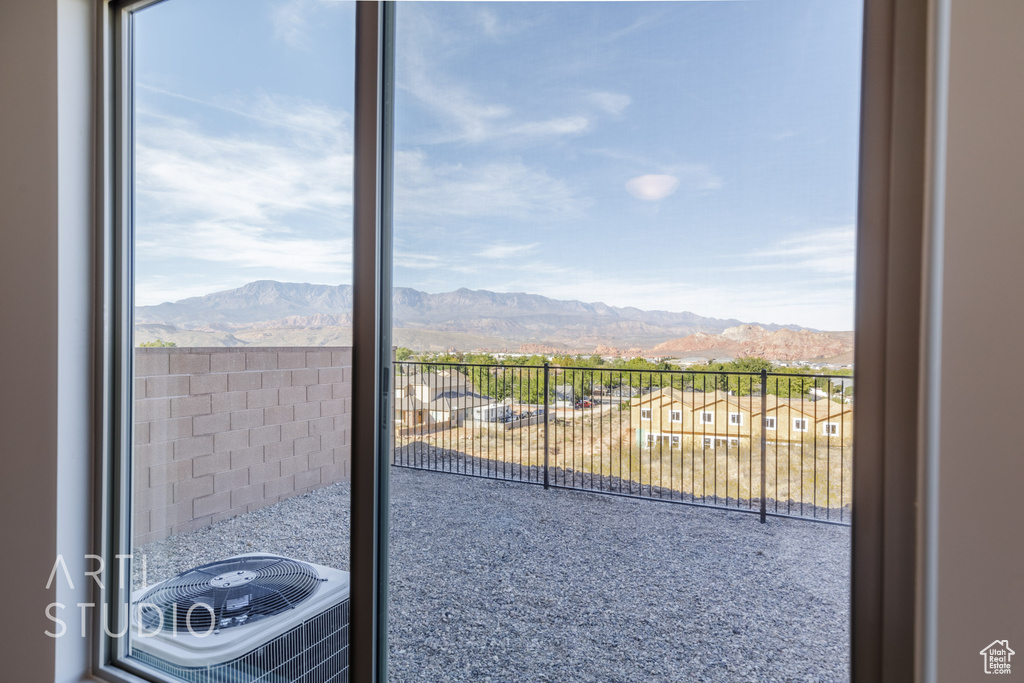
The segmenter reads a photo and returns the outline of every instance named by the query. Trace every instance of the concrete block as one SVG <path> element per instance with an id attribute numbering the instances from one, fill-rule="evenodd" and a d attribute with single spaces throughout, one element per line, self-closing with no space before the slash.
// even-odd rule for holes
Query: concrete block
<path id="1" fill-rule="evenodd" d="M 249 443 L 253 446 L 261 446 L 281 441 L 281 429 L 280 425 L 270 425 L 261 427 L 254 428 L 249 431 Z"/>
<path id="2" fill-rule="evenodd" d="M 232 430 L 249 429 L 263 426 L 264 413 L 263 409 L 252 409 L 250 410 L 244 410 L 231 413 L 231 426 Z"/>
<path id="3" fill-rule="evenodd" d="M 294 419 L 297 421 L 305 421 L 320 418 L 320 402 L 307 402 L 305 403 L 299 403 L 294 405 Z"/>
<path id="4" fill-rule="evenodd" d="M 262 383 L 263 388 L 278 388 L 292 386 L 291 378 L 292 374 L 292 370 L 275 370 L 273 371 L 265 371 L 261 373 Z"/>
<path id="5" fill-rule="evenodd" d="M 215 454 L 198 457 L 191 461 L 192 467 L 191 476 L 197 478 L 209 475 L 215 475 L 230 470 L 230 453 L 217 453 Z"/>
<path id="6" fill-rule="evenodd" d="M 245 370 L 245 352 L 238 350 L 230 350 L 221 352 L 212 352 L 210 355 L 210 368 L 211 372 L 227 372 L 231 373 L 238 372 Z"/>
<path id="7" fill-rule="evenodd" d="M 332 394 L 334 399 L 344 399 L 351 398 L 352 394 L 352 385 L 350 381 L 333 384 L 332 387 Z"/>
<path id="8" fill-rule="evenodd" d="M 215 492 L 232 491 L 249 485 L 249 468 L 225 471 L 214 474 L 214 488 Z"/>
<path id="9" fill-rule="evenodd" d="M 153 487 L 136 491 L 133 495 L 133 505 L 136 510 L 149 510 L 166 507 L 173 504 L 173 484 L 165 484 L 165 485 Z"/>
<path id="10" fill-rule="evenodd" d="M 199 518 L 228 510 L 231 506 L 231 498 L 229 490 L 196 499 L 193 503 L 194 517 Z"/>
<path id="11" fill-rule="evenodd" d="M 305 386 L 314 385 L 319 382 L 319 371 L 315 368 L 299 368 L 291 371 L 291 386 Z"/>
<path id="12" fill-rule="evenodd" d="M 136 511 L 133 516 L 132 534 L 144 534 L 150 532 L 150 511 Z"/>
<path id="13" fill-rule="evenodd" d="M 306 386 L 293 386 L 291 387 L 283 387 L 278 390 L 278 400 L 280 405 L 288 405 L 306 402 Z"/>
<path id="14" fill-rule="evenodd" d="M 154 399 L 139 399 L 134 401 L 134 413 L 133 417 L 135 422 L 153 422 L 159 420 L 164 420 L 171 417 L 171 407 L 170 400 L 166 398 L 156 398 Z"/>
<path id="15" fill-rule="evenodd" d="M 179 352 L 169 354 L 169 373 L 175 375 L 191 375 L 201 373 L 208 373 L 210 370 L 210 353 L 197 353 Z"/>
<path id="16" fill-rule="evenodd" d="M 280 460 L 252 465 L 249 469 L 249 480 L 250 484 L 264 482 L 281 477 L 281 467 Z"/>
<path id="17" fill-rule="evenodd" d="M 295 490 L 294 476 L 289 476 L 268 481 L 264 485 L 264 498 L 270 498 L 277 497 Z"/>
<path id="18" fill-rule="evenodd" d="M 340 415 L 344 413 L 344 404 L 343 399 L 333 399 L 329 401 L 322 401 L 320 411 L 322 416 L 327 416 Z"/>
<path id="19" fill-rule="evenodd" d="M 232 373 L 228 374 L 228 391 L 247 391 L 256 390 L 262 388 L 262 372 L 240 372 L 238 373 Z"/>
<path id="20" fill-rule="evenodd" d="M 289 441 L 308 436 L 308 422 L 289 422 L 281 425 L 282 431 L 282 441 Z"/>
<path id="21" fill-rule="evenodd" d="M 234 470 L 236 469 L 247 468 L 255 464 L 264 462 L 264 446 L 256 446 L 230 452 L 230 469 Z"/>
<path id="22" fill-rule="evenodd" d="M 315 384 L 307 386 L 307 390 L 306 394 L 308 402 L 316 402 L 333 398 L 332 386 L 329 384 Z"/>
<path id="23" fill-rule="evenodd" d="M 246 351 L 246 370 L 272 370 L 277 369 L 277 352 L 263 351 Z"/>
<path id="24" fill-rule="evenodd" d="M 136 349 L 134 360 L 134 373 L 136 377 L 148 377 L 169 374 L 169 358 L 166 352 L 160 352 L 149 350 Z"/>
<path id="25" fill-rule="evenodd" d="M 277 366 L 279 369 L 306 368 L 305 352 L 300 350 L 298 351 L 282 351 L 278 352 L 278 362 Z"/>
<path id="26" fill-rule="evenodd" d="M 246 405 L 247 409 L 253 409 L 279 406 L 279 389 L 269 389 L 265 388 L 247 392 L 247 401 Z"/>
<path id="27" fill-rule="evenodd" d="M 200 396 L 189 396 L 174 398 L 170 399 L 171 417 L 184 417 L 202 415 L 209 415 L 212 411 L 212 403 L 209 395 L 202 395 Z"/>
<path id="28" fill-rule="evenodd" d="M 320 450 L 321 447 L 320 436 L 309 436 L 296 439 L 294 443 L 294 451 L 296 455 L 300 455 Z"/>
<path id="29" fill-rule="evenodd" d="M 159 465 L 154 465 L 148 468 L 149 474 L 149 487 L 152 488 L 160 487 L 167 484 L 173 484 L 191 478 L 193 469 L 191 461 L 174 461 Z"/>
<path id="30" fill-rule="evenodd" d="M 147 467 L 164 464 L 173 461 L 173 442 L 167 441 L 135 446 L 133 453 L 133 464 L 137 472 Z"/>
<path id="31" fill-rule="evenodd" d="M 264 425 L 279 424 L 294 421 L 294 406 L 269 406 L 264 409 Z"/>
<path id="32" fill-rule="evenodd" d="M 313 452 L 308 455 L 309 461 L 309 465 L 308 469 L 315 469 L 323 467 L 327 465 L 334 464 L 334 448 L 324 449 L 319 451 Z"/>
<path id="33" fill-rule="evenodd" d="M 194 435 L 214 434 L 230 430 L 230 413 L 213 413 L 215 414 L 197 416 L 193 418 L 193 431 Z"/>
<path id="34" fill-rule="evenodd" d="M 246 506 L 263 500 L 264 488 L 262 482 L 257 484 L 252 484 L 241 488 L 230 490 L 232 508 Z"/>
<path id="35" fill-rule="evenodd" d="M 152 398 L 186 396 L 189 392 L 189 377 L 184 375 L 166 375 L 162 376 L 150 377 L 145 379 L 146 385 L 146 396 Z"/>
<path id="36" fill-rule="evenodd" d="M 344 463 L 337 463 L 326 465 L 321 468 L 321 483 L 326 484 L 331 484 L 348 480 Z"/>
<path id="37" fill-rule="evenodd" d="M 192 501 L 187 501 L 183 503 L 169 505 L 165 507 L 154 509 L 151 516 L 151 527 L 155 530 L 162 528 L 170 531 L 176 526 L 193 520 L 193 510 Z"/>
<path id="38" fill-rule="evenodd" d="M 136 377 L 134 380 L 132 398 L 135 400 L 143 398 L 147 398 L 146 385 L 147 378 L 141 377 Z"/>
<path id="39" fill-rule="evenodd" d="M 214 453 L 214 444 L 212 435 L 204 435 L 202 436 L 191 437 L 175 440 L 173 443 L 175 460 L 188 460 L 198 457 Z"/>
<path id="40" fill-rule="evenodd" d="M 324 349 L 322 350 L 305 351 L 306 360 L 305 361 L 305 367 L 312 368 L 328 367 L 333 365 L 332 359 L 333 351 Z"/>
<path id="41" fill-rule="evenodd" d="M 352 365 L 352 351 L 351 347 L 343 347 L 345 348 L 331 349 L 331 366 L 340 367 Z"/>
<path id="42" fill-rule="evenodd" d="M 332 421 L 330 430 L 321 434 L 321 448 L 336 448 L 346 444 L 345 433 L 341 431 L 334 430 Z"/>
<path id="43" fill-rule="evenodd" d="M 228 391 L 228 374 L 224 373 L 212 373 L 210 374 L 191 375 L 189 379 L 189 391 L 191 395 L 210 394 Z"/>
<path id="44" fill-rule="evenodd" d="M 309 457 L 306 455 L 300 455 L 289 458 L 280 461 L 280 476 L 289 476 L 309 469 Z"/>
<path id="45" fill-rule="evenodd" d="M 333 432 L 334 430 L 334 417 L 325 417 L 323 418 L 313 419 L 309 420 L 309 433 L 311 436 L 316 435 L 320 435 Z"/>
<path id="46" fill-rule="evenodd" d="M 240 450 L 250 446 L 249 439 L 249 431 L 245 429 L 230 431 L 220 432 L 213 434 L 214 442 L 214 449 L 215 453 L 228 452 L 235 450 Z"/>
<path id="47" fill-rule="evenodd" d="M 213 493 L 213 479 L 212 475 L 207 475 L 202 477 L 187 479 L 174 484 L 174 503 L 181 503 Z"/>
<path id="48" fill-rule="evenodd" d="M 135 445 L 149 444 L 150 440 L 150 422 L 143 422 L 134 424 L 133 438 Z"/>
<path id="49" fill-rule="evenodd" d="M 244 391 L 229 391 L 211 395 L 212 412 L 232 412 L 247 409 L 247 393 Z"/>
<path id="50" fill-rule="evenodd" d="M 344 373 L 342 367 L 323 367 L 318 369 L 319 380 L 318 384 L 329 384 L 344 382 Z"/>
<path id="51" fill-rule="evenodd" d="M 294 485 L 296 490 L 301 489 L 307 489 L 319 486 L 321 482 L 321 471 L 317 468 L 294 474 Z"/>
<path id="52" fill-rule="evenodd" d="M 267 461 L 283 459 L 294 455 L 294 440 L 289 440 L 265 445 L 265 460 Z"/>

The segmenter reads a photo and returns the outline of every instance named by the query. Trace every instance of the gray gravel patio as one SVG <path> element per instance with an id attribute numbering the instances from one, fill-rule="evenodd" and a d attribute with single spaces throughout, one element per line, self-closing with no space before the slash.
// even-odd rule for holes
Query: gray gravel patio
<path id="1" fill-rule="evenodd" d="M 849 528 L 775 518 L 762 526 L 756 516 L 654 502 L 392 467 L 390 559 L 390 680 L 401 681 L 833 681 L 849 679 Z M 349 486 L 338 484 L 199 530 L 134 550 L 146 556 L 147 580 L 152 583 L 199 564 L 243 552 L 269 552 L 348 570 Z"/>

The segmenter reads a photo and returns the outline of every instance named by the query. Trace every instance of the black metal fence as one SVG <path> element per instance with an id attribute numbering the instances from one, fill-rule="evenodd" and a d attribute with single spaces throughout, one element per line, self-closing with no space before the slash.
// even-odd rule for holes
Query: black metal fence
<path id="1" fill-rule="evenodd" d="M 849 525 L 851 512 L 853 376 L 766 372 L 661 371 L 531 365 L 496 365 L 396 361 L 393 464 L 399 466 L 680 503 L 727 509 L 767 516 L 793 517 Z"/>

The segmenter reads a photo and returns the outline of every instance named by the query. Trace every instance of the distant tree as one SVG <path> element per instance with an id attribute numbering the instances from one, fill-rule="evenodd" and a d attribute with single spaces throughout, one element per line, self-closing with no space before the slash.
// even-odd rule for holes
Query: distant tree
<path id="1" fill-rule="evenodd" d="M 137 346 L 144 348 L 167 348 L 176 347 L 176 343 L 169 341 L 166 342 L 158 338 L 156 340 L 148 342 L 142 342 Z"/>
<path id="2" fill-rule="evenodd" d="M 408 360 L 413 357 L 414 351 L 406 347 L 397 347 L 395 351 L 395 359 L 398 361 L 404 361 Z"/>

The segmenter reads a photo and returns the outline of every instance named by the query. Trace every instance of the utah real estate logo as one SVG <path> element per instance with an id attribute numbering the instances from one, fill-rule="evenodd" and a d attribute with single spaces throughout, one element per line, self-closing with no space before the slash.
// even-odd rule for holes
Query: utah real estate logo
<path id="1" fill-rule="evenodd" d="M 1008 640 L 996 640 L 979 652 L 984 657 L 984 674 L 1000 674 L 1007 675 L 1011 673 L 1011 665 L 1010 658 L 1016 653 L 1008 647 Z"/>

